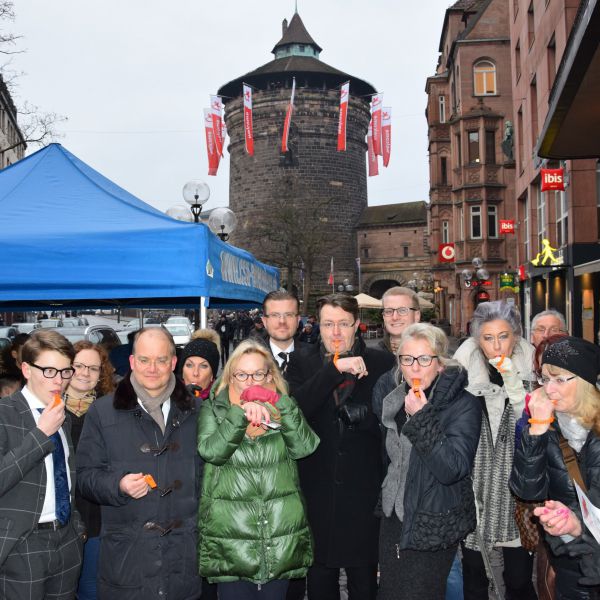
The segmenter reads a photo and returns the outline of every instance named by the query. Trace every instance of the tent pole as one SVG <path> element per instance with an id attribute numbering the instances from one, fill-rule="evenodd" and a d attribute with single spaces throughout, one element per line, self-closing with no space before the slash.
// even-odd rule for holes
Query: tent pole
<path id="1" fill-rule="evenodd" d="M 200 324 L 201 328 L 206 328 L 207 326 L 207 312 L 205 304 L 205 299 L 202 295 L 200 298 Z"/>

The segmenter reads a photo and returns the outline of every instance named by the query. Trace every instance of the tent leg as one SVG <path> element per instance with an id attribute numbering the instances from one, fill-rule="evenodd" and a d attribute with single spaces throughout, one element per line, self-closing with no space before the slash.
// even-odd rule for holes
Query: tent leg
<path id="1" fill-rule="evenodd" d="M 204 297 L 200 297 L 200 324 L 201 328 L 206 328 L 207 326 L 207 312 L 205 304 L 205 299 Z"/>

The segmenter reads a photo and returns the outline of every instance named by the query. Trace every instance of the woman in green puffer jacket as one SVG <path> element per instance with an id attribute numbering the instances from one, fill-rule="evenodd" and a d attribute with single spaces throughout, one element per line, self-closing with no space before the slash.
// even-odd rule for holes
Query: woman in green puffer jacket
<path id="1" fill-rule="evenodd" d="M 257 342 L 245 341 L 236 348 L 225 367 L 221 378 L 202 407 L 199 416 L 198 450 L 206 463 L 204 473 L 199 515 L 199 567 L 201 575 L 218 584 L 220 600 L 255 598 L 267 600 L 284 599 L 289 579 L 303 577 L 313 560 L 311 532 L 307 520 L 304 500 L 300 491 L 296 460 L 312 454 L 320 441 L 307 423 L 296 403 L 287 393 L 287 387 L 268 349 Z"/>

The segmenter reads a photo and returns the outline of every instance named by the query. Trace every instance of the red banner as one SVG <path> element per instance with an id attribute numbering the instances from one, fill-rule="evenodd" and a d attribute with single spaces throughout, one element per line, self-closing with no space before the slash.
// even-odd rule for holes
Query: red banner
<path id="1" fill-rule="evenodd" d="M 216 146 L 219 156 L 223 156 L 224 137 L 223 136 L 223 104 L 220 97 L 221 96 L 211 95 L 210 98 L 212 117 L 212 123 Z"/>
<path id="2" fill-rule="evenodd" d="M 284 127 L 282 138 L 282 153 L 286 153 L 288 150 L 288 144 L 289 130 L 291 122 L 292 115 L 294 103 L 295 87 L 295 78 L 293 78 L 292 88 L 290 101 L 287 110 L 285 118 Z"/>
<path id="3" fill-rule="evenodd" d="M 526 268 L 525 270 L 525 265 L 519 265 L 518 270 L 519 281 L 523 282 L 524 281 L 527 279 Z"/>
<path id="4" fill-rule="evenodd" d="M 382 147 L 383 163 L 384 167 L 387 167 L 389 163 L 391 151 L 391 117 L 392 111 L 391 107 L 384 107 L 382 111 Z"/>
<path id="5" fill-rule="evenodd" d="M 514 220 L 501 220 L 499 221 L 500 229 L 500 233 L 503 234 L 514 234 L 515 232 L 514 230 L 515 224 Z"/>
<path id="6" fill-rule="evenodd" d="M 245 143 L 245 147 L 246 151 L 250 156 L 254 155 L 253 126 L 252 119 L 252 90 L 250 86 L 243 84 L 243 103 L 244 121 Z"/>
<path id="7" fill-rule="evenodd" d="M 332 256 L 331 259 L 330 272 L 328 280 L 328 285 L 334 285 L 334 260 Z"/>
<path id="8" fill-rule="evenodd" d="M 212 109 L 204 109 L 204 117 L 205 127 L 206 143 L 208 159 L 208 176 L 216 176 L 219 164 L 219 156 L 217 151 L 213 126 Z"/>
<path id="9" fill-rule="evenodd" d="M 346 82 L 341 86 L 338 129 L 337 151 L 346 151 L 346 126 L 349 96 L 349 90 L 350 82 Z"/>
<path id="10" fill-rule="evenodd" d="M 371 108 L 372 116 L 373 144 L 375 155 L 382 155 L 381 132 L 382 106 L 383 94 L 375 94 L 372 98 Z"/>
<path id="11" fill-rule="evenodd" d="M 369 177 L 378 175 L 378 163 L 377 156 L 374 151 L 373 142 L 372 126 L 372 122 L 370 122 L 368 128 L 367 140 L 368 154 L 368 175 Z"/>
<path id="12" fill-rule="evenodd" d="M 439 245 L 438 252 L 439 262 L 445 262 L 443 263 L 451 262 L 455 262 L 455 248 L 454 243 L 445 243 Z"/>
<path id="13" fill-rule="evenodd" d="M 564 171 L 561 167 L 560 169 L 541 169 L 540 173 L 541 177 L 541 192 L 550 191 L 564 191 Z"/>

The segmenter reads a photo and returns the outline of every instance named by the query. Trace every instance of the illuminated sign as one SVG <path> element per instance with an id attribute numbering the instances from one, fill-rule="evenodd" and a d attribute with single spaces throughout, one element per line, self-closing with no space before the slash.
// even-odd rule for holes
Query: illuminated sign
<path id="1" fill-rule="evenodd" d="M 540 173 L 541 177 L 541 192 L 550 191 L 564 191 L 564 171 L 561 167 L 560 169 L 541 169 Z"/>
<path id="2" fill-rule="evenodd" d="M 556 255 L 557 249 L 550 246 L 550 243 L 548 239 L 542 239 L 542 248 L 536 255 L 535 259 L 531 260 L 531 264 L 537 267 L 540 266 L 556 266 L 565 264 L 562 255 Z"/>
<path id="3" fill-rule="evenodd" d="M 515 224 L 514 220 L 501 220 L 499 221 L 500 227 L 500 233 L 503 234 L 514 234 Z"/>

